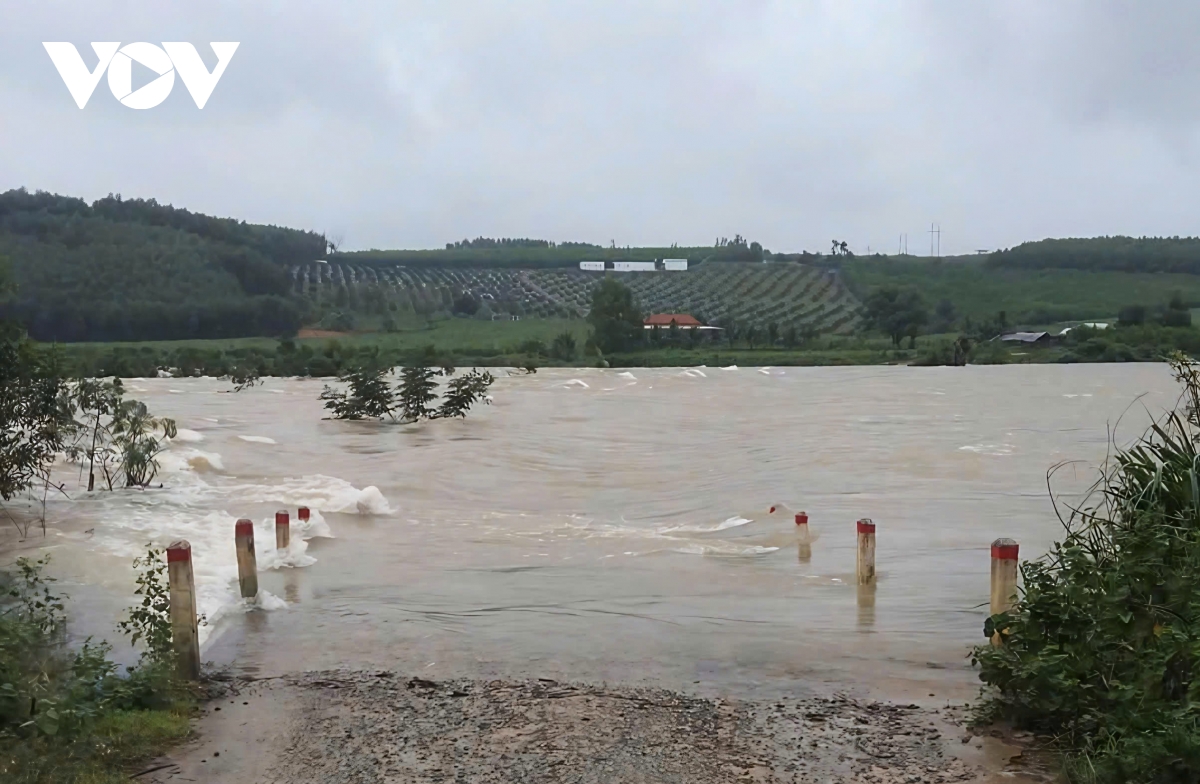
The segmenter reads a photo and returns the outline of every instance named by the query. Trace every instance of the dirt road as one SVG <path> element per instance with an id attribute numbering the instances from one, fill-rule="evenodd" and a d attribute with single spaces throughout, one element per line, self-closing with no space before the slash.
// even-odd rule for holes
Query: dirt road
<path id="1" fill-rule="evenodd" d="M 141 782 L 209 782 L 225 784 L 412 782 L 527 782 L 597 784 L 637 783 L 724 784 L 731 782 L 867 782 L 874 784 L 1035 781 L 1019 765 L 1021 749 L 964 733 L 962 708 L 924 708 L 835 697 L 792 699 L 771 703 L 699 698 L 663 690 L 559 683 L 554 681 L 431 681 L 388 672 L 323 672 L 261 681 L 232 683 L 227 694 L 207 704 L 196 724 L 196 738 L 136 777 Z"/>

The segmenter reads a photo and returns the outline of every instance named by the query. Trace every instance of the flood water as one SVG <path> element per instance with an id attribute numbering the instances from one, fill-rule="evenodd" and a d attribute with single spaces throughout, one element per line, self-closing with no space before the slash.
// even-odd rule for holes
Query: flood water
<path id="1" fill-rule="evenodd" d="M 321 379 L 270 379 L 261 387 L 231 395 L 229 382 L 212 379 L 152 379 L 127 381 L 127 391 L 184 428 L 163 459 L 162 490 L 86 493 L 74 489 L 78 469 L 60 469 L 71 481 L 71 499 L 50 500 L 47 547 L 73 601 L 76 634 L 108 635 L 133 590 L 130 561 L 144 543 L 186 538 L 192 543 L 207 658 L 258 675 L 338 667 L 381 667 L 429 676 L 504 675 L 646 683 L 736 694 L 849 689 L 894 696 L 971 697 L 976 683 L 965 654 L 984 637 L 991 540 L 1017 538 L 1024 558 L 1041 554 L 1062 529 L 1048 498 L 1046 471 L 1063 461 L 1083 461 L 1056 474 L 1055 488 L 1071 497 L 1092 481 L 1112 437 L 1125 444 L 1178 397 L 1165 365 L 1066 366 L 544 370 L 532 375 L 498 373 L 491 404 L 465 419 L 407 426 L 322 420 Z M 255 519 L 264 599 L 257 608 L 244 608 L 236 597 L 233 527 L 238 516 Z M 865 516 L 877 523 L 878 585 L 872 596 L 854 585 L 855 521 Z M 301 505 L 318 511 L 287 554 L 273 551 L 273 511 Z M 808 559 L 801 559 L 791 512 L 806 509 L 815 539 Z"/>

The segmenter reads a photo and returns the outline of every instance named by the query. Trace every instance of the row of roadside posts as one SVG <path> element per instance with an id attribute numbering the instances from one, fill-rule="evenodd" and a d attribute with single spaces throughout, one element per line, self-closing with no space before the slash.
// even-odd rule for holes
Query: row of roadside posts
<path id="1" fill-rule="evenodd" d="M 200 655 L 191 548 L 187 541 L 176 541 L 167 548 L 171 624 L 179 675 L 193 681 L 199 677 Z M 1019 545 L 1013 539 L 1001 538 L 991 544 L 991 573 L 990 614 L 995 615 L 1012 609 L 1017 592 L 1018 561 Z M 859 587 L 860 605 L 868 601 L 872 607 L 877 575 L 875 565 L 876 543 L 876 524 L 867 517 L 857 521 L 856 581 Z M 239 519 L 234 526 L 240 593 L 243 598 L 252 599 L 259 595 L 253 522 L 248 519 Z M 275 513 L 276 548 L 286 550 L 290 543 L 290 517 L 288 511 L 282 510 Z M 800 531 L 799 557 L 803 562 L 811 558 L 811 540 L 808 534 L 808 514 L 800 511 L 793 520 Z M 301 506 L 296 517 L 303 522 L 310 520 L 310 509 Z M 1002 644 L 998 633 L 991 638 L 994 645 Z"/>
<path id="2" fill-rule="evenodd" d="M 178 674 L 189 681 L 198 679 L 200 671 L 200 658 L 198 628 L 191 546 L 189 542 L 182 540 L 170 544 L 167 549 L 168 575 L 170 599 L 170 617 Z M 235 523 L 235 546 L 239 577 L 240 595 L 247 600 L 258 596 L 258 575 L 253 524 L 251 520 L 242 518 Z M 275 513 L 275 543 L 278 550 L 287 550 L 290 544 L 290 513 L 284 509 Z M 299 507 L 297 517 L 300 522 L 308 522 L 311 515 L 309 507 Z"/>

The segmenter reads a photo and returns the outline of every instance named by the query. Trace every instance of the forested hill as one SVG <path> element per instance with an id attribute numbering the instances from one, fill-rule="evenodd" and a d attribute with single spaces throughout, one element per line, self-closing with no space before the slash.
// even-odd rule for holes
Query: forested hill
<path id="1" fill-rule="evenodd" d="M 1200 238 L 1139 238 L 1116 236 L 1085 239 L 1051 239 L 1024 243 L 1008 250 L 992 253 L 988 260 L 989 266 L 1030 269 L 1047 269 L 1056 268 L 1100 271 L 1200 273 Z"/>
<path id="2" fill-rule="evenodd" d="M 10 264 L 17 289 L 0 304 L 0 315 L 17 318 L 35 339 L 61 341 L 171 339 L 288 334 L 299 328 L 303 316 L 302 305 L 290 297 L 289 266 L 324 257 L 327 239 L 316 233 L 207 216 L 145 200 L 109 196 L 90 205 L 80 199 L 21 189 L 0 193 L 0 257 Z"/>
<path id="3" fill-rule="evenodd" d="M 533 269 L 542 268 L 576 268 L 581 261 L 597 260 L 652 261 L 666 258 L 686 259 L 693 265 L 704 261 L 725 262 L 800 261 L 814 263 L 823 259 L 818 253 L 772 254 L 757 242 L 748 241 L 739 234 L 732 238 L 718 238 L 713 246 L 685 247 L 675 245 L 668 247 L 605 247 L 585 242 L 552 242 L 534 239 L 500 239 L 480 238 L 447 243 L 445 249 L 417 250 L 372 250 L 337 253 L 329 256 L 329 262 L 368 267 Z"/>

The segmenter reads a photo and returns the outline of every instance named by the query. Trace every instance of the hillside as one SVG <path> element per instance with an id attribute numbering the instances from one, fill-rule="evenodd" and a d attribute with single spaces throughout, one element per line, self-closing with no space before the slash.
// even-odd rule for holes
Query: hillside
<path id="1" fill-rule="evenodd" d="M 206 216 L 148 201 L 109 196 L 90 205 L 83 200 L 21 189 L 0 194 L 0 257 L 9 263 L 18 290 L 0 304 L 0 315 L 20 320 L 35 339 L 60 341 L 206 338 L 294 333 L 305 317 L 299 302 L 288 296 L 290 287 L 285 265 L 309 261 L 324 254 L 325 238 L 314 233 Z"/>
<path id="2" fill-rule="evenodd" d="M 294 292 L 311 302 L 313 310 L 342 309 L 353 312 L 431 315 L 452 310 L 456 299 L 466 292 L 485 305 L 482 317 L 513 315 L 528 317 L 581 317 L 587 314 L 592 288 L 603 274 L 575 269 L 537 269 L 371 266 L 333 262 L 293 267 Z M 620 275 L 647 312 L 687 312 L 713 324 L 728 323 L 788 326 L 828 333 L 846 333 L 857 327 L 859 304 L 835 273 L 796 263 L 759 264 L 710 261 L 683 272 L 624 273 Z"/>
<path id="3" fill-rule="evenodd" d="M 1034 242 L 1026 242 L 1011 249 L 992 253 L 988 259 L 988 265 L 997 268 L 1047 269 L 1073 269 L 1093 271 L 1120 271 L 1127 272 L 1200 274 L 1200 238 L 1137 238 L 1121 236 L 1084 239 L 1050 239 Z"/>
<path id="4" fill-rule="evenodd" d="M 322 234 L 203 215 L 146 200 L 110 196 L 89 204 L 80 199 L 21 189 L 0 194 L 0 261 L 10 264 L 17 289 L 0 299 L 0 316 L 15 317 L 39 340 L 67 342 L 201 339 L 291 335 L 304 325 L 334 329 L 419 327 L 457 312 L 477 318 L 579 318 L 587 314 L 591 290 L 601 273 L 580 271 L 579 261 L 688 258 L 689 270 L 619 274 L 649 312 L 687 312 L 715 325 L 795 327 L 802 334 L 850 334 L 861 326 L 861 302 L 876 286 L 915 286 L 938 315 L 929 325 L 935 331 L 952 331 L 1006 313 L 1007 323 L 1033 325 L 1111 317 L 1127 305 L 1160 306 L 1176 296 L 1190 306 L 1200 306 L 1200 239 L 1140 239 L 1116 237 L 1033 241 L 995 254 L 942 259 L 774 253 L 738 235 L 706 247 L 608 248 L 584 242 L 481 238 L 448 243 L 444 249 L 335 252 Z"/>
<path id="5" fill-rule="evenodd" d="M 952 260 L 906 257 L 861 257 L 844 261 L 840 266 L 845 282 L 857 296 L 863 297 L 873 288 L 885 285 L 912 286 L 920 290 L 931 307 L 945 301 L 952 304 L 957 315 L 979 322 L 992 318 L 1000 311 L 1006 311 L 1009 322 L 1015 324 L 1044 325 L 1064 321 L 1114 317 L 1126 305 L 1142 305 L 1150 307 L 1164 304 L 1177 292 L 1190 306 L 1200 304 L 1200 275 L 1177 273 L 1131 272 L 1086 269 L 1034 268 L 998 265 L 989 257 L 962 257 Z"/>

